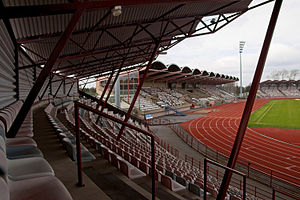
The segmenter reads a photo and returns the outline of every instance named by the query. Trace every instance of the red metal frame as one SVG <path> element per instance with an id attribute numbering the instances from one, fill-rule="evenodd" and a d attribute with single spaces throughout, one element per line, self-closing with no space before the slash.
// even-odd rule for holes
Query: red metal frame
<path id="1" fill-rule="evenodd" d="M 51 70 L 64 47 L 71 35 L 84 10 L 85 9 L 81 8 L 77 10 L 76 11 L 69 22 L 68 26 L 61 37 L 57 43 L 57 44 L 51 54 L 47 62 L 30 91 L 24 103 L 14 121 L 10 129 L 7 134 L 8 137 L 15 137 L 21 126 L 31 108 L 31 107 L 39 93 L 43 85 L 51 71 Z"/>
<path id="2" fill-rule="evenodd" d="M 74 85 L 77 81 L 73 81 L 72 84 L 69 89 L 67 93 L 67 95 L 68 97 Z"/>
<path id="3" fill-rule="evenodd" d="M 250 116 L 254 103 L 256 96 L 257 91 L 259 84 L 263 71 L 271 41 L 278 17 L 281 8 L 282 0 L 276 0 L 275 3 L 270 21 L 261 52 L 256 70 L 254 76 L 252 83 L 247 101 L 245 107 L 241 120 L 239 128 L 236 137 L 229 159 L 227 166 L 230 168 L 234 168 L 235 167 L 238 156 L 243 140 L 248 123 Z M 217 199 L 225 199 L 227 190 L 232 176 L 232 173 L 226 170 L 219 192 Z"/>
<path id="4" fill-rule="evenodd" d="M 118 71 L 116 75 L 109 91 L 109 93 L 108 93 L 106 98 L 102 105 L 101 110 L 102 113 L 103 111 L 106 106 L 112 91 L 113 91 L 114 87 L 115 84 L 117 80 L 124 65 L 125 61 L 125 58 L 120 66 Z M 96 121 L 96 125 L 99 121 L 100 117 L 99 115 Z"/>
<path id="5" fill-rule="evenodd" d="M 246 200 L 246 181 L 247 175 L 244 174 L 238 171 L 223 165 L 212 160 L 207 158 L 204 158 L 204 189 L 204 195 L 203 199 L 206 200 L 207 198 L 207 193 L 206 195 L 207 187 L 207 177 L 208 169 L 207 171 L 208 163 L 215 165 L 224 169 L 226 169 L 226 171 L 230 171 L 239 175 L 243 177 L 243 200 Z"/>
<path id="6" fill-rule="evenodd" d="M 65 80 L 65 78 L 61 80 L 61 82 L 54 95 L 54 99 L 56 97 L 59 91 Z"/>
<path id="7" fill-rule="evenodd" d="M 144 72 L 142 79 L 141 79 L 135 94 L 129 108 L 125 117 L 124 122 L 126 122 L 128 121 L 132 111 L 134 107 L 134 105 L 136 101 L 140 91 L 142 87 L 147 76 L 147 74 L 153 61 L 154 60 L 158 50 L 160 46 L 160 43 L 158 42 L 155 47 L 152 54 L 147 66 Z M 119 134 L 117 138 L 117 140 L 119 140 L 125 128 L 125 126 L 123 125 L 120 130 Z"/>
<path id="8" fill-rule="evenodd" d="M 104 117 L 122 125 L 128 127 L 137 131 L 151 138 L 151 158 L 152 178 L 152 200 L 155 200 L 156 193 L 155 172 L 156 171 L 155 166 L 155 136 L 149 132 L 139 128 L 129 123 L 123 121 L 115 117 L 109 115 L 101 111 L 94 109 L 94 108 L 75 101 L 75 109 L 77 106 L 77 110 L 75 115 L 76 129 L 76 138 L 77 160 L 81 162 L 77 162 L 78 174 L 79 185 L 83 185 L 82 178 L 81 158 L 80 145 L 80 124 L 79 117 L 78 108 L 81 108 L 94 113 L 100 116 Z"/>
<path id="9" fill-rule="evenodd" d="M 102 93 L 100 98 L 98 102 L 97 103 L 96 109 L 98 109 L 100 105 L 103 100 L 105 94 L 108 88 L 112 78 L 114 74 L 114 69 L 113 69 L 109 78 Z M 100 85 L 100 82 L 99 83 Z"/>
<path id="10" fill-rule="evenodd" d="M 185 4 L 179 4 L 179 5 L 168 11 L 154 20 L 150 20 L 146 26 L 142 26 L 144 27 L 138 31 L 125 41 L 123 42 L 120 41 L 107 30 L 106 31 L 105 26 L 103 31 L 105 31 L 106 32 L 119 42 L 120 45 L 121 43 L 121 47 L 130 48 L 128 44 L 132 44 L 130 41 L 127 45 L 128 40 L 129 41 L 137 34 L 142 31 L 146 31 L 148 26 L 152 23 L 161 20 L 165 20 L 164 17 L 165 16 L 183 6 Z M 189 22 L 179 27 L 175 27 L 177 28 L 175 31 L 177 30 L 182 28 L 188 25 L 191 25 L 190 30 L 188 37 L 193 36 L 194 32 L 196 31 L 192 32 L 192 28 L 196 20 L 199 20 L 198 16 L 190 22 Z M 205 14 L 204 16 L 217 11 L 224 8 L 231 6 L 231 5 L 236 3 L 238 1 L 234 1 L 227 4 Z M 188 36 L 186 34 L 185 36 L 180 38 L 178 37 L 165 40 L 165 39 L 161 42 L 166 41 L 174 41 L 172 40 L 179 42 Z M 222 21 L 226 21 L 226 24 L 230 22 L 230 17 L 225 18 L 224 14 L 222 20 L 221 17 L 218 18 L 220 22 Z M 76 57 L 74 58 L 78 58 L 77 56 L 81 57 L 85 57 L 88 55 L 84 54 L 83 54 L 79 53 L 81 54 L 75 55 Z M 150 45 L 158 39 L 154 38 L 153 37 L 153 41 L 148 43 Z M 142 46 L 147 44 L 137 44 L 136 46 L 138 49 L 141 45 Z M 163 49 L 167 49 L 174 45 L 168 45 L 168 46 Z M 135 23 L 130 25 L 134 25 L 139 28 L 139 24 L 135 25 L 137 24 Z M 170 34 L 174 31 L 172 31 L 168 33 L 163 36 L 167 36 Z M 114 48 L 108 48 L 106 52 L 110 51 L 110 50 Z M 67 56 L 68 60 L 72 59 L 70 58 L 72 57 Z M 96 29 L 96 25 L 92 30 L 93 31 Z M 93 69 L 88 72 L 93 73 Z M 82 48 L 84 49 L 81 45 L 77 44 L 77 45 L 81 46 L 81 50 Z M 92 54 L 88 56 L 93 56 L 96 54 Z M 215 31 L 210 31 L 211 34 Z M 143 52 L 142 48 L 139 50 Z M 95 48 L 91 51 L 94 52 Z M 96 61 L 98 59 L 94 57 Z M 61 58 L 65 60 L 67 59 L 65 58 Z M 85 52 L 90 53 L 85 50 Z M 112 50 L 116 52 L 118 51 L 114 50 Z M 62 6 L 61 9 L 63 9 Z M 207 25 L 210 26 L 212 25 Z M 174 44 L 177 42 L 173 43 Z M 60 57 L 59 60 L 61 59 Z"/>
<path id="11" fill-rule="evenodd" d="M 276 198 L 276 193 L 282 194 L 286 196 L 292 198 L 290 199 L 300 200 L 300 198 L 293 195 L 289 194 L 284 191 L 282 191 L 278 189 L 273 188 L 272 196 L 272 200 L 275 200 Z"/>
<path id="12" fill-rule="evenodd" d="M 163 72 L 165 73 L 160 75 L 149 77 L 148 76 L 148 80 L 151 81 L 153 80 L 154 81 L 158 79 L 160 79 L 171 76 L 173 77 L 174 76 L 177 74 L 182 73 L 181 69 L 180 71 L 172 72 L 167 72 L 169 71 Z"/>
<path id="13" fill-rule="evenodd" d="M 79 110 L 79 106 L 75 101 L 74 104 L 74 110 L 75 118 L 74 116 L 75 122 L 76 140 L 76 151 L 77 165 L 78 181 L 77 185 L 81 187 L 84 186 L 83 182 L 82 173 L 82 169 L 81 152 L 80 134 L 80 127 Z"/>

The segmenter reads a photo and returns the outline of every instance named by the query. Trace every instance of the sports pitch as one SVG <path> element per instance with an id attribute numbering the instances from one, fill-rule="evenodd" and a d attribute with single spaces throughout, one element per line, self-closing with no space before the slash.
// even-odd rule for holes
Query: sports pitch
<path id="1" fill-rule="evenodd" d="M 260 127 L 275 128 L 296 129 L 300 129 L 300 100 L 292 99 L 286 99 L 284 100 L 273 100 L 264 105 L 263 106 L 252 113 L 248 124 L 249 127 Z"/>

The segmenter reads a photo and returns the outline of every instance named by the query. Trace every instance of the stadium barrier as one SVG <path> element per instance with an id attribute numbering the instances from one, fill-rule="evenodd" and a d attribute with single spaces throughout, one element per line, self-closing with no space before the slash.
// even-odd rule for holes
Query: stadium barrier
<path id="1" fill-rule="evenodd" d="M 151 141 L 150 140 L 151 148 L 151 164 L 152 186 L 152 200 L 155 200 L 156 192 L 155 171 L 156 168 L 155 163 L 155 136 L 151 133 L 140 128 L 136 126 L 123 121 L 113 116 L 111 116 L 98 110 L 94 109 L 94 108 L 76 101 L 74 101 L 74 106 L 75 110 L 74 114 L 76 134 L 76 139 L 77 161 L 77 168 L 78 184 L 79 186 L 83 186 L 82 171 L 81 154 L 80 139 L 80 123 L 79 112 L 79 108 L 89 111 L 102 117 L 104 117 L 111 120 L 130 128 L 135 130 L 142 134 L 146 135 L 146 136 L 150 137 Z"/>
<path id="2" fill-rule="evenodd" d="M 245 160 L 239 160 L 237 167 L 238 170 L 246 174 L 248 178 L 251 178 L 263 184 L 276 189 L 276 191 L 287 191 L 283 193 L 281 192 L 276 192 L 273 194 L 273 191 L 268 191 L 256 186 L 247 183 L 247 189 L 248 193 L 260 198 L 265 199 L 273 199 L 272 195 L 278 199 L 288 199 L 295 196 L 295 195 L 299 195 L 299 185 L 293 182 L 283 178 L 283 177 L 287 177 L 291 180 L 299 181 L 297 178 L 289 176 L 273 170 L 268 169 L 265 167 L 250 162 Z M 207 146 L 196 139 L 192 136 L 185 130 L 177 124 L 172 124 L 168 126 L 187 144 L 194 149 L 202 154 L 206 157 L 212 159 L 217 162 L 225 164 L 228 160 L 227 156 L 223 155 L 220 151 Z M 194 166 L 198 166 L 201 171 L 202 162 L 198 161 L 192 157 L 185 155 L 185 159 L 189 162 Z M 215 178 L 219 179 L 222 175 L 222 171 L 218 170 L 213 173 Z M 240 185 L 238 180 L 233 179 L 232 184 L 236 187 Z M 293 199 L 299 199 L 298 197 Z M 208 172 L 213 172 L 213 170 Z"/>

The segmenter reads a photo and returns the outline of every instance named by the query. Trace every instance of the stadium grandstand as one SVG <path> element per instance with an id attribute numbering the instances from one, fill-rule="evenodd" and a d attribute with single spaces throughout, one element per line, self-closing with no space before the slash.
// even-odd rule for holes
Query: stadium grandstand
<path id="1" fill-rule="evenodd" d="M 285 80 L 277 81 L 279 80 L 270 81 L 272 80 L 268 80 L 260 83 L 260 87 L 258 91 L 258 95 L 262 98 L 291 98 L 300 97 L 300 80 L 295 81 L 295 80 Z"/>
<path id="2" fill-rule="evenodd" d="M 232 102 L 235 100 L 234 90 L 235 90 L 234 84 L 238 79 L 238 78 L 222 74 L 204 71 L 201 72 L 198 68 L 193 70 L 188 67 L 181 68 L 174 64 L 166 66 L 161 62 L 157 61 L 152 64 L 137 100 L 134 105 L 136 113 L 140 118 L 144 118 L 150 114 L 153 117 L 157 117 L 189 110 L 192 108 L 204 108 L 209 106 Z M 116 83 L 117 88 L 115 87 L 110 98 L 113 99 L 119 95 L 121 100 L 120 105 L 115 105 L 123 109 L 127 109 L 132 101 L 134 93 L 138 86 L 139 77 L 143 77 L 145 70 L 143 67 L 143 69 L 121 73 L 119 79 Z M 104 90 L 105 84 L 107 83 L 109 76 L 98 77 L 96 83 L 96 93 L 101 94 Z M 223 87 L 222 85 L 227 85 Z"/>
<path id="3" fill-rule="evenodd" d="M 121 1 L 107 0 L 28 0 L 24 1 L 0 0 L 0 188 L 0 200 L 135 199 L 277 199 L 300 199 L 300 177 L 299 173 L 300 147 L 296 137 L 299 127 L 287 131 L 290 137 L 274 138 L 268 134 L 275 132 L 257 127 L 247 127 L 251 112 L 265 106 L 276 97 L 290 98 L 298 104 L 299 81 L 267 81 L 258 87 L 281 6 L 283 0 L 265 0 L 253 5 L 251 0 L 138 0 L 126 0 Z M 274 5 L 269 24 L 248 98 L 240 101 L 236 99 L 233 90 L 238 78 L 216 72 L 164 64 L 156 60 L 159 55 L 188 38 L 212 34 L 224 28 L 230 23 L 250 11 L 269 3 Z M 88 94 L 83 90 L 89 82 L 96 82 L 97 94 Z M 258 93 L 262 99 L 255 100 Z"/>

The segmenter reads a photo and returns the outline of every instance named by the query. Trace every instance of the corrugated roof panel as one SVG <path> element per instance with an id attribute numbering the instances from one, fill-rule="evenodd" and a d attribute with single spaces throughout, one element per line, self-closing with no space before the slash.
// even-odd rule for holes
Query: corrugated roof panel
<path id="1" fill-rule="evenodd" d="M 195 16 L 201 16 L 232 2 L 232 0 L 224 1 L 216 1 L 206 0 L 199 3 L 185 3 L 178 9 L 165 16 L 165 13 L 182 4 L 178 3 L 164 3 L 148 4 L 133 6 L 122 6 L 122 14 L 116 18 L 110 13 L 99 26 L 97 31 L 92 33 L 89 37 L 88 41 L 84 44 L 89 31 L 93 30 L 93 28 L 103 17 L 108 12 L 110 8 L 100 8 L 87 10 L 79 20 L 75 28 L 75 32 L 71 37 L 74 42 L 68 41 L 60 55 L 64 57 L 79 54 L 87 51 L 91 52 L 95 50 L 104 50 L 124 46 L 119 41 L 123 42 L 130 38 L 136 28 L 136 23 L 146 27 L 147 31 L 151 32 L 156 38 L 160 36 L 163 29 L 168 19 L 173 21 L 176 25 L 169 23 L 165 33 L 171 33 L 162 39 L 170 38 L 177 35 L 183 35 L 182 32 L 187 33 L 191 28 L 191 24 L 185 26 L 178 31 L 177 28 L 193 20 Z M 62 14 L 57 15 L 11 19 L 10 21 L 12 25 L 15 35 L 18 40 L 24 40 L 24 45 L 47 60 L 54 48 L 61 34 L 66 28 L 73 14 Z M 134 64 L 148 60 L 154 48 L 154 44 L 151 45 L 145 45 L 129 49 L 131 57 L 135 51 L 147 54 L 143 57 L 139 56 L 134 57 L 126 61 L 125 65 Z M 19 1 L 15 0 L 4 0 L 5 6 L 46 5 L 60 3 L 68 3 L 68 0 L 48 0 L 44 1 L 34 0 Z M 97 59 L 103 60 L 106 55 L 111 58 L 105 60 L 104 62 L 111 61 L 118 65 L 122 60 L 114 61 L 121 56 L 117 54 L 127 55 L 128 49 L 123 49 L 116 52 L 104 53 L 96 55 Z M 219 12 L 233 12 L 245 9 L 252 0 L 242 0 L 237 3 Z M 135 44 L 142 43 L 152 43 L 153 39 L 147 32 L 142 31 L 134 37 L 132 42 Z M 64 61 L 60 67 L 69 66 L 70 64 L 80 64 L 83 58 L 78 59 L 74 59 L 69 62 Z M 28 54 L 36 61 L 42 61 L 43 59 L 28 50 Z M 85 58 L 85 62 L 96 60 L 91 56 Z M 154 21 L 164 15 L 164 22 Z M 94 50 L 95 44 L 99 37 L 102 33 L 101 39 Z M 161 44 L 162 47 L 170 44 L 169 40 Z M 25 65 L 25 60 L 19 61 Z M 198 22 L 193 25 L 194 30 Z M 107 30 L 102 34 L 103 29 Z M 138 31 L 143 30 L 138 27 Z M 84 43 L 83 50 L 81 47 Z M 100 64 L 97 68 L 101 68 Z"/>
<path id="2" fill-rule="evenodd" d="M 21 6 L 38 5 L 48 5 L 52 4 L 67 3 L 70 1 L 66 0 L 41 0 L 43 1 L 35 0 L 3 0 L 3 4 L 6 6 Z"/>
<path id="3" fill-rule="evenodd" d="M 16 39 L 20 39 L 29 38 L 33 36 L 42 36 L 54 34 L 63 32 L 66 28 L 72 16 L 71 14 L 67 14 L 65 15 L 56 15 L 50 16 L 32 17 L 26 18 L 10 19 L 10 20 Z"/>
<path id="4" fill-rule="evenodd" d="M 31 65 L 32 63 L 25 57 L 23 53 L 19 53 L 19 66 Z"/>

